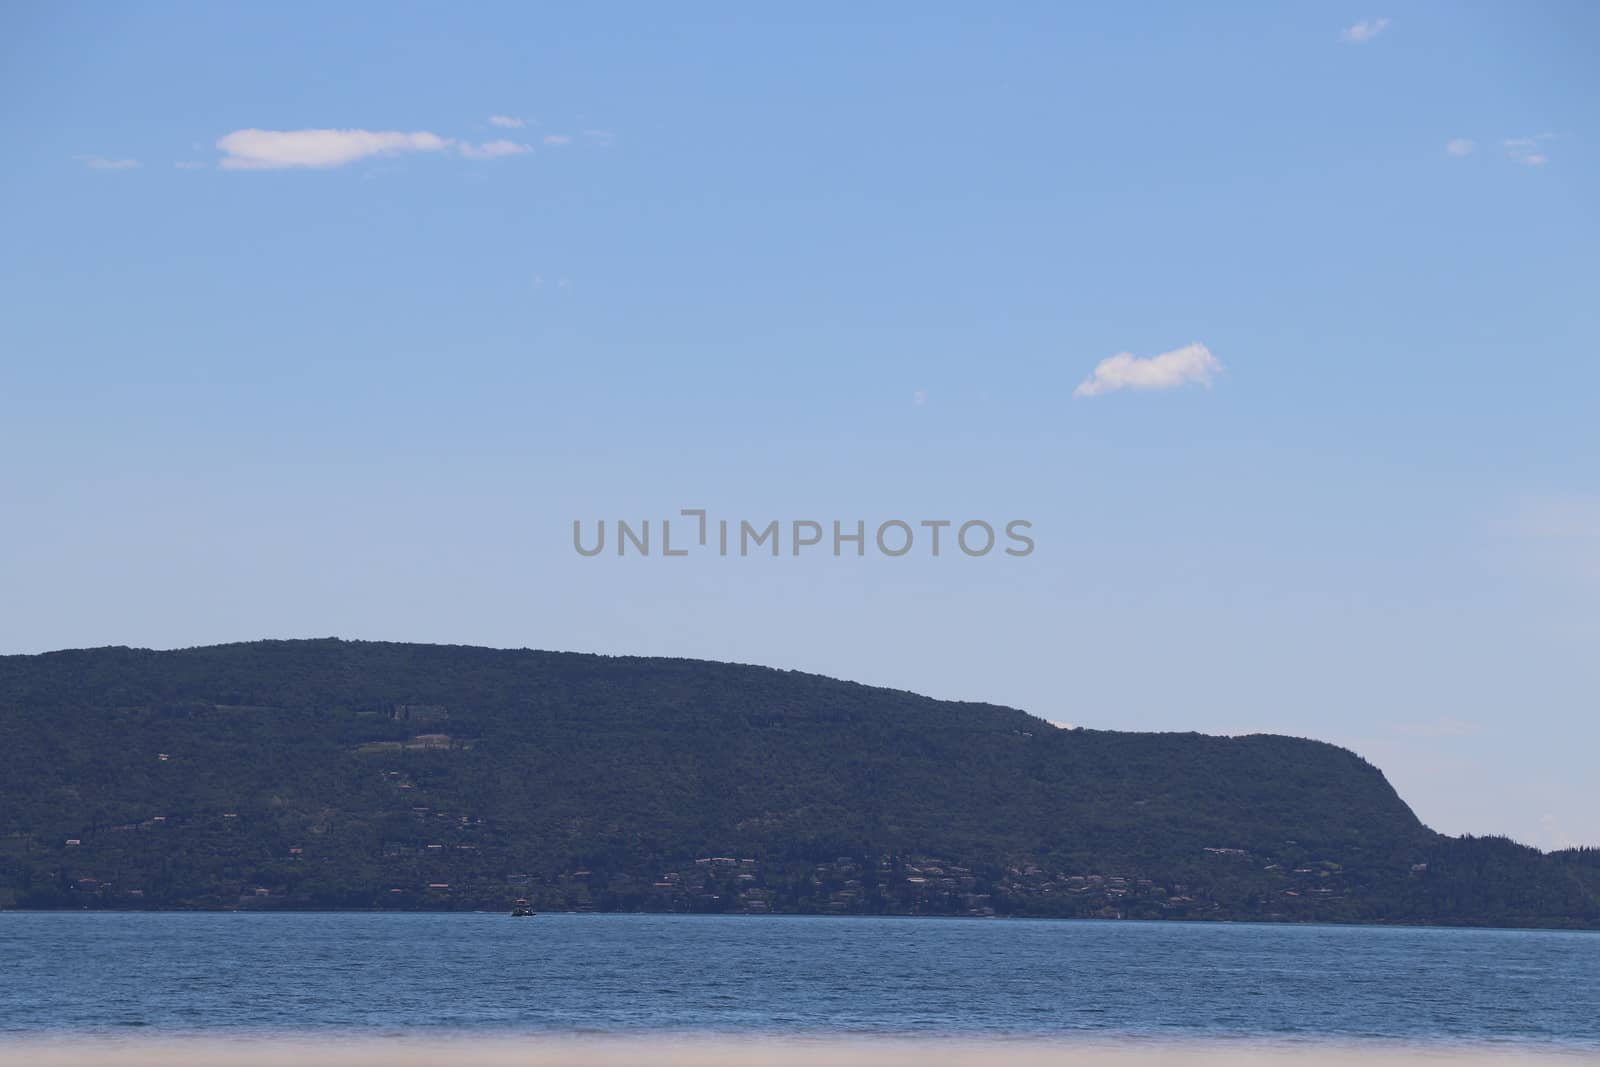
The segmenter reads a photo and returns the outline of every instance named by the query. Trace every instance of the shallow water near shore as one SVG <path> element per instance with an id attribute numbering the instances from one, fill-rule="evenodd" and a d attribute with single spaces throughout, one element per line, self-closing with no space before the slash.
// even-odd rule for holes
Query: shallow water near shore
<path id="1" fill-rule="evenodd" d="M 1600 1052 L 1600 936 L 1577 932 L 1110 922 L 552 914 L 522 920 L 499 914 L 0 913 L 0 954 L 7 976 L 0 1030 L 10 1041 L 71 1035 L 240 1035 L 478 1037 L 597 1035 L 911 1035 L 977 1039 L 1326 1042 Z"/>

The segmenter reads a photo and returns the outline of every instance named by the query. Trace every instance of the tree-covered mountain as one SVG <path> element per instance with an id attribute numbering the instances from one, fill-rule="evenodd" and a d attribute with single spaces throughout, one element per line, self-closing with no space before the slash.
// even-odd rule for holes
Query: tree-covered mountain
<path id="1" fill-rule="evenodd" d="M 1008 707 L 940 701 L 793 672 L 706 662 L 440 646 L 319 640 L 261 642 L 163 652 L 113 648 L 0 658 L 0 907 L 308 907 L 499 908 L 521 895 L 543 908 L 1116 916 L 1600 926 L 1600 867 L 1589 850 L 1547 855 L 1502 839 L 1447 838 L 1424 828 L 1375 767 L 1332 744 L 1278 736 L 1222 737 L 1065 730 Z"/>

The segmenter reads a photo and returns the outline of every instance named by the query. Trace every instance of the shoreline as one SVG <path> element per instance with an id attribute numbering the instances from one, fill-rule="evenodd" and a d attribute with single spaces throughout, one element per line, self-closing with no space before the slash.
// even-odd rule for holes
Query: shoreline
<path id="1" fill-rule="evenodd" d="M 541 910 L 534 916 L 676 917 L 700 919 L 938 920 L 942 921 L 993 922 L 1079 923 L 1209 927 L 1230 926 L 1347 929 L 1470 930 L 1496 932 L 1600 933 L 1600 925 L 1510 925 L 1370 920 L 1282 920 L 1239 918 L 1115 918 L 1100 916 L 994 915 L 876 913 L 615 911 Z M 431 915 L 489 915 L 510 917 L 508 911 L 477 909 L 332 908 L 295 908 L 187 907 L 163 908 L 82 907 L 78 908 L 0 908 L 0 915 L 63 915 L 67 914 L 164 915 L 188 914 L 203 915 L 247 914 L 254 915 Z"/>

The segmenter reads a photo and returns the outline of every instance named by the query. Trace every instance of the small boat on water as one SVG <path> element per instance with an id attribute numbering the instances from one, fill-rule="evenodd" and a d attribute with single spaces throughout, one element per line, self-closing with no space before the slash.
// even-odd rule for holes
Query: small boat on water
<path id="1" fill-rule="evenodd" d="M 524 898 L 518 898 L 513 903 L 511 914 L 514 917 L 530 917 L 536 914 L 528 900 Z"/>

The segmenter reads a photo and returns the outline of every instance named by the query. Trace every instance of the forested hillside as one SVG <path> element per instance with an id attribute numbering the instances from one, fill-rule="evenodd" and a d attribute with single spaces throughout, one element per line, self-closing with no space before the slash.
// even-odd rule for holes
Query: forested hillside
<path id="1" fill-rule="evenodd" d="M 1600 868 L 1589 851 L 1545 855 L 1500 839 L 1447 839 L 1422 826 L 1377 769 L 1346 750 L 1304 739 L 1062 730 L 1012 708 L 940 701 L 793 672 L 695 661 L 325 640 L 255 643 L 163 652 L 114 648 L 0 658 L 0 907 L 213 907 L 499 908 L 518 895 L 546 908 L 791 912 L 1062 915 L 1600 926 Z"/>

